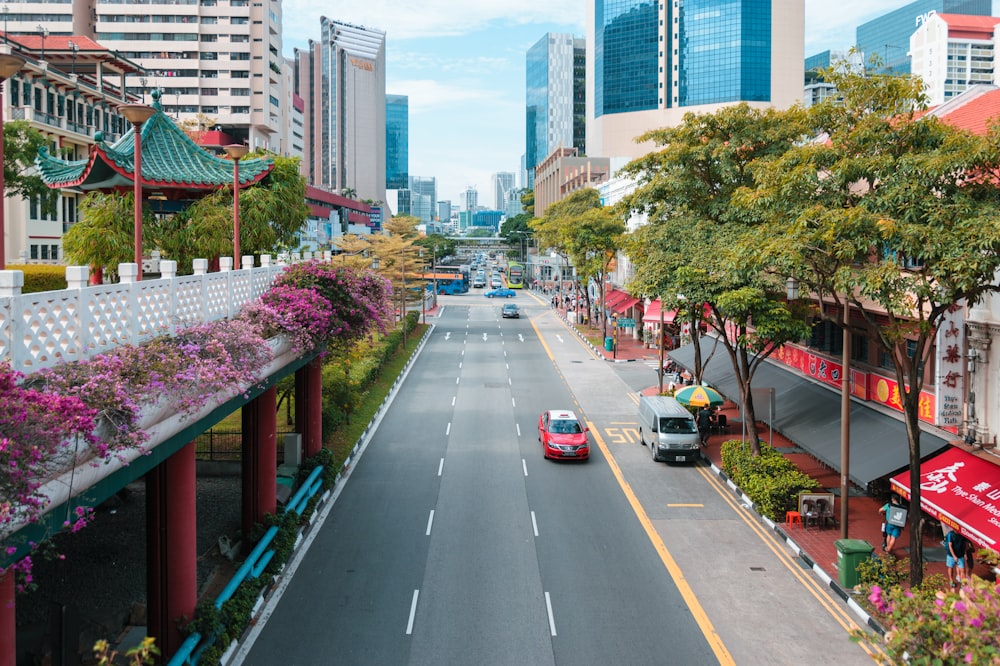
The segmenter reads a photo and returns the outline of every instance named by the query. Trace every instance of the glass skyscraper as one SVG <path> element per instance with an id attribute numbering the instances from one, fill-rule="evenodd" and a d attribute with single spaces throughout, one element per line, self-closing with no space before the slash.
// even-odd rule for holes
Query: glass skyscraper
<path id="1" fill-rule="evenodd" d="M 408 162 L 408 96 L 386 94 L 386 189 L 406 189 L 409 185 Z"/>
<path id="2" fill-rule="evenodd" d="M 679 124 L 686 112 L 712 112 L 720 105 L 745 102 L 762 107 L 786 108 L 802 99 L 804 35 L 804 0 L 588 0 L 587 154 L 617 157 L 637 157 L 652 147 L 635 144 L 635 137 L 651 129 Z"/>
<path id="3" fill-rule="evenodd" d="M 858 26 L 856 30 L 856 46 L 863 54 L 866 65 L 870 63 L 871 56 L 876 55 L 883 65 L 875 71 L 907 74 L 911 71 L 909 54 L 910 37 L 932 12 L 965 15 L 992 16 L 992 0 L 917 0 L 904 6 Z"/>
<path id="4" fill-rule="evenodd" d="M 585 98 L 586 52 L 584 40 L 568 34 L 548 33 L 528 50 L 526 57 L 526 146 L 525 163 L 532 182 L 534 167 L 557 147 L 576 147 L 582 152 L 585 147 Z"/>

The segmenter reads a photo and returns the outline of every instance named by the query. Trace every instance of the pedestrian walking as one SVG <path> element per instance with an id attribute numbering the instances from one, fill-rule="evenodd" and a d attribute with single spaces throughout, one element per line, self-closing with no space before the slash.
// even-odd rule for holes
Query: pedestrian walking
<path id="1" fill-rule="evenodd" d="M 891 554 L 894 550 L 896 541 L 902 532 L 902 527 L 894 524 L 890 522 L 891 514 L 890 512 L 894 509 L 898 510 L 902 508 L 899 504 L 899 499 L 897 495 L 892 495 L 891 500 L 880 508 L 879 512 L 883 517 L 884 534 L 883 551 Z"/>
<path id="2" fill-rule="evenodd" d="M 954 588 L 960 586 L 966 577 L 966 554 L 967 542 L 964 536 L 955 530 L 951 530 L 945 535 L 946 558 L 947 576 L 950 587 Z"/>
<path id="3" fill-rule="evenodd" d="M 712 414 L 707 406 L 701 408 L 698 413 L 697 418 L 697 425 L 701 440 L 701 445 L 706 448 L 712 423 Z"/>

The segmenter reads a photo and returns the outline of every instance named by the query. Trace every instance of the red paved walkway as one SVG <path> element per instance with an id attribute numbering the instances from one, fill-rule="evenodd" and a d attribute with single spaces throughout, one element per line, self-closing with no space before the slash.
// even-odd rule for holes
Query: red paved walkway
<path id="1" fill-rule="evenodd" d="M 819 527 L 815 526 L 787 529 L 783 522 L 776 528 L 834 581 L 838 581 L 836 541 L 842 537 L 839 526 Z M 819 482 L 822 489 L 839 493 L 840 479 L 838 472 L 825 466 L 778 432 L 771 433 L 765 424 L 761 424 L 758 431 L 761 439 L 778 449 L 802 471 Z M 853 494 L 849 497 L 848 538 L 867 540 L 880 553 L 882 516 L 878 512 L 881 504 L 871 497 Z M 627 335 L 620 337 L 615 353 L 608 352 L 594 344 L 593 349 L 608 361 L 621 362 L 649 362 L 658 360 L 658 350 L 646 348 L 641 342 Z M 711 435 L 705 455 L 717 468 L 721 469 L 721 444 L 728 439 L 741 438 L 740 412 L 734 403 L 728 402 L 720 412 L 728 417 L 729 433 Z M 926 573 L 946 574 L 940 539 L 927 536 L 924 542 L 924 557 L 927 562 Z M 900 558 L 908 557 L 909 528 L 905 528 L 897 541 L 895 555 Z M 598 339 L 601 330 L 581 325 L 576 327 L 582 337 Z M 840 497 L 835 500 L 834 515 L 839 519 L 841 510 Z M 642 391 L 647 394 L 657 394 L 657 385 Z M 986 575 L 986 567 L 977 564 L 977 574 Z"/>

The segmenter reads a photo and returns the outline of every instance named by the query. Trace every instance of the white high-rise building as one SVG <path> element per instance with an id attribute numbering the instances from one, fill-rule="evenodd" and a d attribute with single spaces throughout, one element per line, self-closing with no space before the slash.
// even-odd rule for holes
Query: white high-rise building
<path id="1" fill-rule="evenodd" d="M 411 215 L 420 218 L 423 224 L 432 224 L 437 212 L 436 181 L 435 177 L 410 176 L 409 181 L 411 193 Z"/>
<path id="2" fill-rule="evenodd" d="M 477 211 L 479 206 L 478 201 L 478 192 L 475 188 L 470 186 L 465 191 L 463 194 L 463 198 L 464 208 L 467 213 L 473 214 Z"/>
<path id="3" fill-rule="evenodd" d="M 515 183 L 515 174 L 511 172 L 500 172 L 493 174 L 492 178 L 494 209 L 503 211 L 506 210 L 506 203 L 508 199 L 508 193 L 514 189 Z"/>
<path id="4" fill-rule="evenodd" d="M 1000 84 L 1000 77 L 996 65 L 997 28 L 1000 24 L 999 17 L 932 13 L 921 24 L 910 37 L 909 49 L 911 73 L 923 80 L 929 104 L 936 107 L 977 84 Z"/>

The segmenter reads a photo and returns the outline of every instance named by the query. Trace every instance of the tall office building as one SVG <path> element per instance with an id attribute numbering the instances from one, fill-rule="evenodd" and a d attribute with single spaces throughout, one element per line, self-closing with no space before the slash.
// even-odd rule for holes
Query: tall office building
<path id="1" fill-rule="evenodd" d="M 756 107 L 787 107 L 801 100 L 804 69 L 804 0 L 614 0 L 588 0 L 588 23 L 586 64 L 587 154 L 614 157 L 638 157 L 653 148 L 650 144 L 636 144 L 633 138 L 651 129 L 679 124 L 686 112 L 709 113 L 731 103 L 747 102 Z"/>
<path id="2" fill-rule="evenodd" d="M 903 74 L 911 72 L 909 53 L 910 37 L 928 18 L 936 13 L 985 16 L 991 16 L 992 4 L 991 0 L 917 0 L 904 6 L 858 26 L 856 30 L 856 48 L 861 51 L 867 64 L 874 53 L 882 62 L 882 66 L 876 70 Z"/>
<path id="3" fill-rule="evenodd" d="M 436 185 L 436 179 L 432 177 L 410 176 L 411 202 L 411 215 L 420 218 L 424 224 L 432 223 L 437 210 Z"/>
<path id="4" fill-rule="evenodd" d="M 479 208 L 478 201 L 478 192 L 475 188 L 470 186 L 463 193 L 463 202 L 465 211 L 471 214 L 476 212 Z"/>
<path id="5" fill-rule="evenodd" d="M 555 149 L 577 147 L 581 152 L 585 149 L 586 115 L 585 97 L 586 93 L 586 47 L 583 39 L 560 33 L 548 33 L 528 50 L 526 57 L 526 150 L 525 161 L 529 174 L 533 174 L 534 167 L 541 162 Z"/>
<path id="6" fill-rule="evenodd" d="M 307 152 L 312 162 L 303 170 L 313 185 L 336 192 L 352 192 L 356 198 L 385 201 L 386 147 L 385 38 L 383 31 L 353 25 L 320 17 L 321 39 L 307 50 L 297 51 L 296 71 L 300 90 L 309 94 L 312 115 L 307 124 Z"/>
<path id="7" fill-rule="evenodd" d="M 846 68 L 858 71 L 864 71 L 863 59 L 859 53 L 843 50 L 827 50 L 806 58 L 804 63 L 805 73 L 803 105 L 809 107 L 818 104 L 831 97 L 839 97 L 839 92 L 835 86 L 822 78 L 820 71 L 831 67 Z"/>
<path id="8" fill-rule="evenodd" d="M 499 210 L 506 210 L 506 204 L 509 192 L 514 189 L 515 181 L 515 174 L 511 172 L 499 172 L 492 175 L 494 209 Z"/>
<path id="9" fill-rule="evenodd" d="M 994 17 L 943 14 L 934 14 L 909 38 L 912 74 L 919 76 L 924 83 L 929 105 L 934 106 L 942 104 L 973 86 L 982 84 L 993 85 L 998 84 L 997 67 L 996 31 L 1000 23 L 1000 18 Z"/>
<path id="10" fill-rule="evenodd" d="M 402 95 L 386 95 L 386 189 L 406 189 L 409 185 L 408 162 L 408 96 Z"/>

